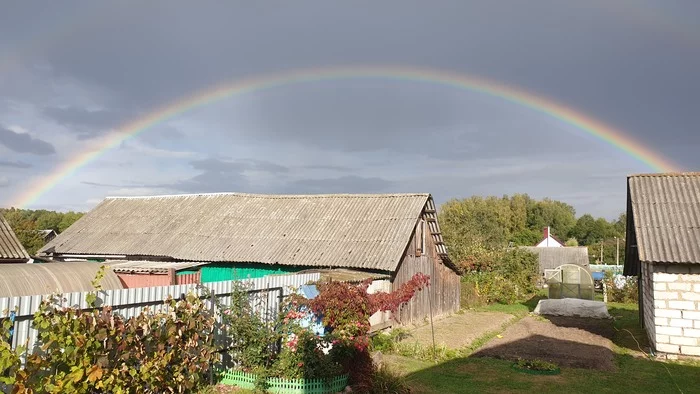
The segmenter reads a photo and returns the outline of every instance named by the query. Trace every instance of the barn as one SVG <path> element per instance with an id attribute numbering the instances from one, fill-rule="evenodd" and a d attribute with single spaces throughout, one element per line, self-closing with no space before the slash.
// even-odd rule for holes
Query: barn
<path id="1" fill-rule="evenodd" d="M 399 287 L 420 271 L 431 276 L 431 289 L 423 291 L 393 317 L 394 321 L 403 324 L 423 322 L 432 309 L 434 316 L 459 310 L 460 280 L 458 270 L 450 259 L 440 231 L 434 202 L 431 194 L 334 194 L 312 195 L 268 195 L 233 193 L 216 193 L 163 196 L 107 198 L 40 250 L 41 254 L 55 260 L 131 261 L 168 263 L 179 262 L 203 262 L 197 268 L 202 281 L 227 280 L 313 270 L 353 272 L 354 278 L 365 277 L 374 279 L 372 290 L 389 290 Z"/>
<path id="2" fill-rule="evenodd" d="M 667 173 L 663 174 L 646 174 L 629 176 L 627 180 L 627 213 L 626 256 L 623 274 L 627 276 L 637 276 L 639 285 L 639 301 L 640 319 L 647 332 L 651 344 L 658 353 L 672 359 L 681 356 L 700 357 L 700 173 Z"/>

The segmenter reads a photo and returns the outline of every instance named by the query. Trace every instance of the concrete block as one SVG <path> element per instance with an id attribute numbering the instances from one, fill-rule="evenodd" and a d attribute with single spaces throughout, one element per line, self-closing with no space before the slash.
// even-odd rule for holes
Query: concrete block
<path id="1" fill-rule="evenodd" d="M 683 329 L 679 327 L 678 327 L 657 326 L 659 327 L 656 327 L 656 332 L 657 334 L 673 336 L 682 336 L 683 334 Z"/>
<path id="2" fill-rule="evenodd" d="M 659 282 L 666 282 L 666 283 L 679 281 L 678 280 L 679 278 L 679 274 L 658 273 L 654 273 L 653 276 L 653 281 L 654 283 Z"/>
<path id="3" fill-rule="evenodd" d="M 682 293 L 681 294 L 681 298 L 684 300 L 696 301 L 700 301 L 700 292 L 684 292 Z"/>
<path id="4" fill-rule="evenodd" d="M 687 274 L 685 275 L 680 275 L 680 278 L 677 278 L 684 282 L 689 282 L 700 283 L 700 274 Z"/>
<path id="5" fill-rule="evenodd" d="M 663 282 L 654 282 L 653 286 L 653 290 L 656 291 L 665 291 L 669 288 L 667 288 L 667 283 Z M 678 290 L 680 289 L 676 289 L 674 290 Z M 686 289 L 681 289 L 684 290 Z"/>
<path id="6" fill-rule="evenodd" d="M 666 291 L 654 291 L 654 299 L 659 299 L 659 300 L 663 299 L 668 300 L 677 300 L 681 298 L 679 298 L 679 294 L 678 292 Z"/>
<path id="7" fill-rule="evenodd" d="M 695 338 L 700 338 L 700 330 L 696 329 L 685 328 L 684 330 L 683 328 L 683 336 Z M 664 327 L 667 328 L 673 328 L 671 327 Z M 671 335 L 676 335 L 674 334 L 668 334 Z"/>
<path id="8" fill-rule="evenodd" d="M 669 319 L 664 317 L 656 317 L 655 316 L 654 321 L 655 326 L 670 326 L 669 321 Z"/>
<path id="9" fill-rule="evenodd" d="M 669 326 L 674 327 L 693 328 L 693 322 L 692 320 L 678 319 L 670 319 Z"/>
<path id="10" fill-rule="evenodd" d="M 700 292 L 700 283 L 697 283 L 693 285 L 694 287 L 694 291 L 696 292 Z"/>
<path id="11" fill-rule="evenodd" d="M 683 319 L 696 320 L 700 320 L 700 311 L 682 311 L 682 317 Z"/>
<path id="12" fill-rule="evenodd" d="M 696 329 L 700 329 L 700 320 L 694 320 L 694 328 Z"/>
<path id="13" fill-rule="evenodd" d="M 676 345 L 696 346 L 700 345 L 698 342 L 699 340 L 698 338 L 686 337 L 681 337 L 671 336 L 670 339 L 670 343 Z"/>
<path id="14" fill-rule="evenodd" d="M 656 343 L 659 344 L 669 344 L 670 342 L 670 337 L 667 335 L 661 335 L 657 334 L 655 337 L 656 339 Z"/>
<path id="15" fill-rule="evenodd" d="M 691 301 L 677 301 L 669 300 L 668 303 L 669 308 L 673 309 L 686 310 L 692 311 L 696 310 L 695 302 Z"/>
<path id="16" fill-rule="evenodd" d="M 674 354 L 676 354 L 680 353 L 680 346 L 678 345 L 662 344 L 657 344 L 656 349 L 657 351 L 662 352 Z"/>
<path id="17" fill-rule="evenodd" d="M 660 309 L 664 309 L 667 307 L 667 303 L 666 300 L 654 300 L 654 308 Z"/>
<path id="18" fill-rule="evenodd" d="M 677 264 L 679 265 L 673 264 L 675 265 L 671 265 L 667 266 L 666 271 L 668 273 L 683 274 L 687 274 L 691 273 L 689 265 L 685 265 Z"/>
<path id="19" fill-rule="evenodd" d="M 684 291 L 691 291 L 692 289 L 692 285 L 691 283 L 683 282 L 675 282 L 673 283 L 663 283 L 669 290 Z"/>
<path id="20" fill-rule="evenodd" d="M 656 309 L 655 312 L 655 317 L 680 318 L 682 318 L 682 311 L 673 309 Z"/>
<path id="21" fill-rule="evenodd" d="M 681 346 L 680 348 L 681 354 L 685 355 L 696 356 L 700 356 L 700 346 Z"/>

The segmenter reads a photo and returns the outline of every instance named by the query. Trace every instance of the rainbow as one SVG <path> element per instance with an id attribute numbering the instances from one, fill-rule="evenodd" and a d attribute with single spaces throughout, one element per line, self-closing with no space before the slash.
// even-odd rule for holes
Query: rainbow
<path id="1" fill-rule="evenodd" d="M 390 66 L 354 66 L 307 69 L 254 77 L 221 84 L 168 104 L 120 127 L 97 142 L 93 147 L 73 156 L 46 176 L 39 179 L 25 189 L 23 193 L 15 198 L 12 206 L 26 207 L 32 204 L 62 181 L 71 176 L 78 170 L 126 140 L 135 137 L 156 125 L 173 118 L 187 111 L 200 107 L 234 96 L 288 85 L 312 82 L 344 79 L 373 78 L 419 82 L 442 85 L 479 93 L 498 98 L 554 118 L 573 126 L 620 150 L 658 172 L 678 172 L 677 166 L 622 132 L 593 118 L 551 100 L 517 88 L 486 79 L 452 72 L 430 69 Z"/>

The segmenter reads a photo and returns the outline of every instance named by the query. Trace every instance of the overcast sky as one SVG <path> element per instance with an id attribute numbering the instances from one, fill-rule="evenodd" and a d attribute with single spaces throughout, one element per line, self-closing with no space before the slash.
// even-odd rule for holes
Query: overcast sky
<path id="1" fill-rule="evenodd" d="M 618 129 L 686 171 L 700 168 L 698 118 L 700 111 L 700 2 L 596 0 L 571 1 L 417 1 L 287 2 L 187 1 L 6 2 L 0 15 L 0 207 L 18 203 L 18 197 L 65 162 L 76 157 L 121 126 L 203 89 L 242 79 L 313 68 L 375 66 L 418 67 L 491 79 L 563 104 Z M 142 195 L 211 192 L 291 193 L 348 193 L 431 192 L 439 203 L 463 196 L 527 193 L 536 198 L 549 197 L 571 203 L 578 212 L 613 218 L 625 209 L 625 175 L 653 171 L 647 165 L 575 127 L 540 112 L 477 92 L 424 82 L 375 78 L 332 80 L 293 84 L 231 97 L 173 117 L 126 141 L 63 179 L 28 208 L 87 210 L 108 195 Z"/>

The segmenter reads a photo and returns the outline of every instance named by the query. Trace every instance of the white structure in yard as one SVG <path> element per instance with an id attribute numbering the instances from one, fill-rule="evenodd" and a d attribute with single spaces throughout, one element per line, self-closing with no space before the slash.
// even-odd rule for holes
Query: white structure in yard
<path id="1" fill-rule="evenodd" d="M 623 274 L 627 276 L 638 276 L 640 319 L 646 329 L 651 345 L 660 355 L 669 358 L 688 356 L 700 357 L 700 173 L 673 173 L 628 176 L 627 209 L 627 238 L 625 266 Z"/>

